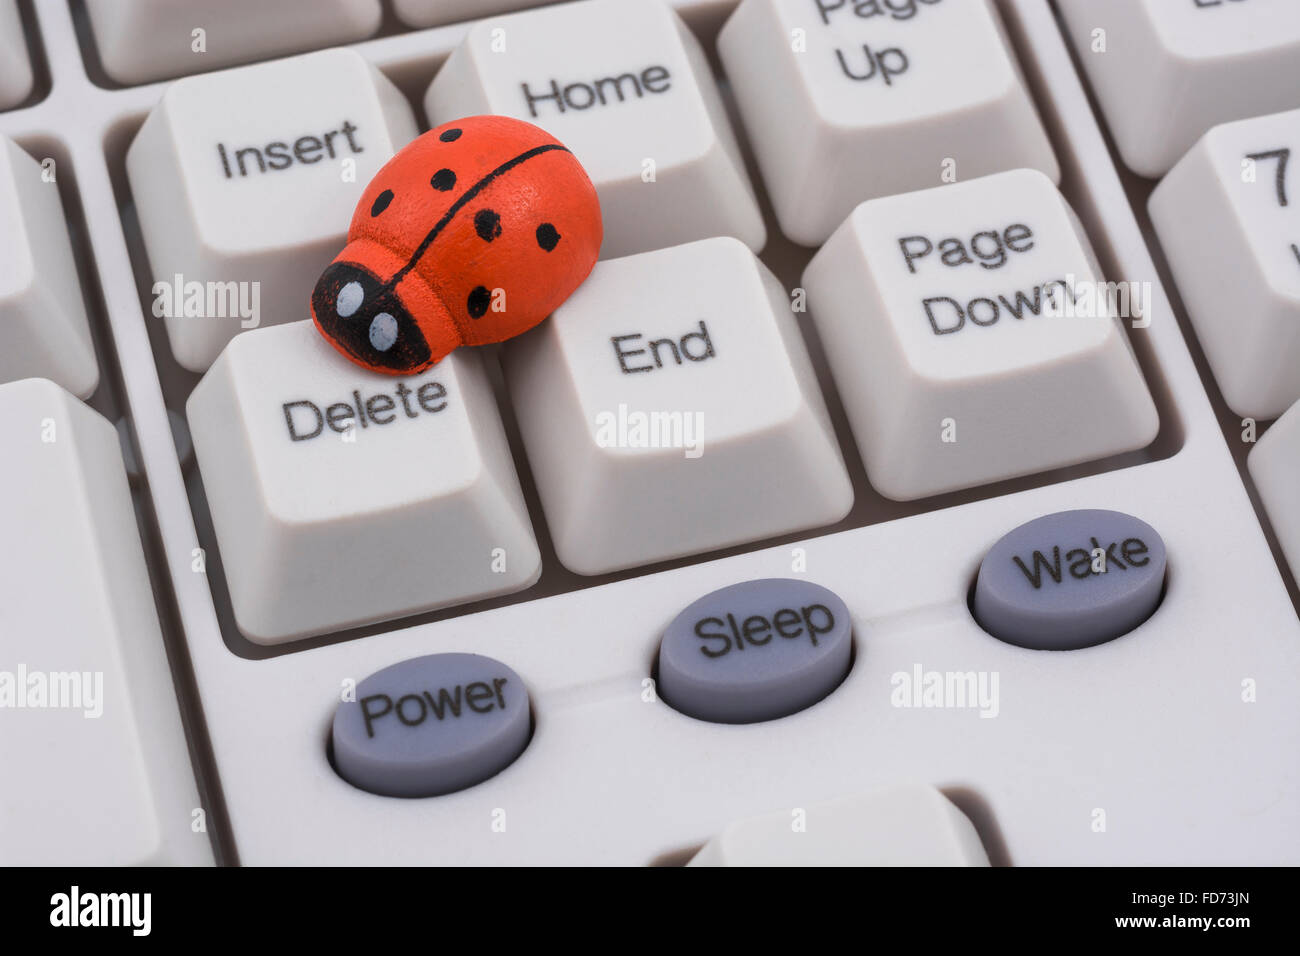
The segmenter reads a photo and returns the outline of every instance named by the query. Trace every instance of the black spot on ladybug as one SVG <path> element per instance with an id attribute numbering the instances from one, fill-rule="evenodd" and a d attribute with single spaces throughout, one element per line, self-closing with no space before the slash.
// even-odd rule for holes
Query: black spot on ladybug
<path id="1" fill-rule="evenodd" d="M 561 236 L 557 229 L 550 223 L 543 223 L 536 229 L 536 238 L 539 245 L 544 251 L 551 252 L 556 246 L 560 240 Z"/>
<path id="2" fill-rule="evenodd" d="M 436 172 L 431 179 L 431 185 L 436 189 L 440 191 L 448 191 L 454 188 L 456 181 L 456 175 L 452 170 L 444 168 Z"/>
<path id="3" fill-rule="evenodd" d="M 458 128 L 453 128 L 443 131 L 440 135 L 439 139 L 443 142 L 453 142 L 460 138 L 462 134 L 462 130 Z"/>
<path id="4" fill-rule="evenodd" d="M 476 231 L 480 238 L 487 242 L 491 242 L 502 234 L 502 229 L 500 217 L 496 212 L 490 209 L 482 209 L 475 214 L 474 222 Z"/>
<path id="5" fill-rule="evenodd" d="M 478 286 L 471 291 L 468 297 L 467 304 L 469 314 L 476 320 L 486 314 L 491 302 L 491 293 L 485 286 Z"/>
<path id="6" fill-rule="evenodd" d="M 385 190 L 377 196 L 371 208 L 370 216 L 374 217 L 380 215 L 389 205 L 394 197 L 393 190 Z"/>

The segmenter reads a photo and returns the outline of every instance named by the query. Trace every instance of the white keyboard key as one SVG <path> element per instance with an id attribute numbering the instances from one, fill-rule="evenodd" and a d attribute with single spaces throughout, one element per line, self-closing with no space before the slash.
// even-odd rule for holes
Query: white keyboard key
<path id="1" fill-rule="evenodd" d="M 520 10 L 554 1 L 550 0 L 393 0 L 395 11 L 402 22 L 412 27 L 423 28 L 473 19 Z"/>
<path id="2" fill-rule="evenodd" d="M 0 858 L 6 865 L 119 865 L 212 863 L 208 834 L 192 830 L 199 801 L 114 426 L 46 379 L 30 379 L 0 386 L 0 428 L 6 439 L 0 476 L 0 676 Z"/>
<path id="3" fill-rule="evenodd" d="M 993 9 L 983 0 L 923 0 L 890 4 L 824 0 L 744 0 L 722 29 L 717 45 L 783 232 L 799 244 L 820 245 L 860 201 L 1020 167 L 1036 168 L 1059 181 L 1059 168 Z"/>
<path id="4" fill-rule="evenodd" d="M 400 378 L 367 372 L 340 357 L 308 320 L 269 328 L 235 339 L 196 387 L 187 404 L 187 414 L 237 623 L 249 640 L 271 644 L 509 593 L 531 586 L 540 574 L 540 558 L 491 388 L 477 353 L 462 348 L 419 376 Z"/>
<path id="5" fill-rule="evenodd" d="M 23 28 L 15 0 L 0 0 L 0 110 L 8 109 L 23 101 L 32 92 L 33 76 Z"/>
<path id="6" fill-rule="evenodd" d="M 1300 398 L 1300 110 L 1219 125 L 1206 134 L 1160 183 L 1149 199 L 1149 212 L 1189 316 L 1227 405 L 1240 415 L 1271 420 Z"/>
<path id="7" fill-rule="evenodd" d="M 205 371 L 228 341 L 244 328 L 307 318 L 309 296 L 321 272 L 343 247 L 354 207 L 368 182 L 390 157 L 418 133 L 412 111 L 396 87 L 356 52 L 339 49 L 182 80 L 171 84 L 128 150 L 127 169 L 155 284 L 154 316 L 164 315 L 175 359 L 191 371 Z"/>
<path id="8" fill-rule="evenodd" d="M 789 809 L 735 823 L 709 841 L 687 865 L 694 866 L 765 867 L 938 866 L 987 867 L 989 860 L 972 822 L 938 790 L 927 785 L 910 785 L 861 796 L 846 798 L 805 809 L 801 827 L 792 826 L 793 815 Z"/>
<path id="9" fill-rule="evenodd" d="M 1157 413 L 1131 349 L 1102 286 L 1092 253 L 1071 210 L 1048 178 L 1033 170 L 1019 170 L 861 204 L 812 261 L 803 275 L 813 313 L 872 485 L 889 499 L 908 500 L 1094 459 L 1146 446 L 1158 431 Z"/>
<path id="10" fill-rule="evenodd" d="M 507 383 L 557 553 L 563 565 L 580 574 L 594 574 L 651 563 L 832 523 L 845 516 L 853 502 L 852 489 L 790 302 L 776 278 L 737 240 L 722 237 L 599 263 L 583 286 L 543 325 L 506 345 L 503 357 Z"/>
<path id="11" fill-rule="evenodd" d="M 603 258 L 612 258 L 718 235 L 736 236 L 757 252 L 766 242 L 766 230 L 733 133 L 702 47 L 677 14 L 660 0 L 585 0 L 481 22 L 474 26 L 435 78 L 425 97 L 426 114 L 434 125 L 469 114 L 492 113 L 508 115 L 540 125 L 571 149 L 584 166 L 598 190 L 604 223 Z"/>
<path id="12" fill-rule="evenodd" d="M 1061 13 L 1125 164 L 1138 174 L 1154 178 L 1166 173 L 1205 131 L 1222 122 L 1300 107 L 1300 4 L 1293 0 L 1057 0 Z"/>
<path id="13" fill-rule="evenodd" d="M 1248 456 L 1248 467 L 1269 519 L 1294 577 L 1300 580 L 1300 400 L 1269 427 Z"/>
<path id="14" fill-rule="evenodd" d="M 363 39 L 377 31 L 382 13 L 379 0 L 182 0 L 84 0 L 103 70 L 120 83 L 133 84 L 210 70 Z"/>
<path id="15" fill-rule="evenodd" d="M 41 164 L 6 137 L 0 135 L 0 383 L 31 377 L 49 378 L 81 397 L 88 397 L 98 385 L 98 368 L 91 334 L 57 182 L 44 177 Z"/>

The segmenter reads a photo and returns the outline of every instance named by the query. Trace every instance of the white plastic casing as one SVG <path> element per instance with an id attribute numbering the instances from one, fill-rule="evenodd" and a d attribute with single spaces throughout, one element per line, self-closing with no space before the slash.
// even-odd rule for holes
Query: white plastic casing
<path id="1" fill-rule="evenodd" d="M 173 589 L 229 819 L 230 844 L 243 863 L 647 863 L 683 860 L 732 822 L 912 781 L 965 791 L 981 804 L 1001 860 L 1021 864 L 1295 864 L 1300 856 L 1300 697 L 1300 624 L 1111 161 L 1049 2 L 1005 0 L 999 6 L 1065 174 L 1065 188 L 1110 276 L 1152 280 L 1151 326 L 1131 334 L 1163 416 L 1155 451 L 1114 460 L 1106 470 L 1079 469 L 1041 486 L 1005 485 L 937 502 L 938 510 L 895 508 L 853 474 L 859 502 L 837 530 L 588 587 L 559 578 L 546 556 L 541 598 L 447 619 L 416 621 L 265 660 L 239 636 L 209 577 L 192 570 L 203 498 L 189 495 L 169 428 L 166 401 L 185 394 L 172 370 L 150 351 L 148 301 L 142 298 L 114 186 L 130 130 L 160 101 L 165 85 L 106 90 L 83 76 L 70 4 L 34 4 L 54 81 L 48 96 L 32 107 L 0 114 L 0 131 L 37 150 L 55 131 L 75 173 L 110 343 L 123 366 L 121 398 L 132 419 L 169 585 Z M 442 651 L 482 652 L 508 663 L 528 684 L 536 719 L 532 742 L 515 764 L 478 787 L 431 801 L 386 799 L 350 787 L 331 768 L 324 744 L 342 684 L 404 659 Z M 837 591 L 853 614 L 857 656 L 845 682 L 821 703 L 785 719 L 747 726 L 707 725 L 659 703 L 647 682 L 661 631 L 685 605 L 712 589 L 748 579 L 796 574 Z M 1169 549 L 1170 571 L 1161 607 L 1137 630 L 1105 645 L 1062 655 L 1011 647 L 981 631 L 966 602 L 981 557 L 1000 536 L 1038 514 L 1083 507 L 1124 509 L 1155 526 Z M 468 29 L 463 25 L 377 38 L 355 48 L 417 98 Z M 894 707 L 894 680 L 919 664 L 926 670 L 998 674 L 1000 693 L 996 717 L 975 709 Z M 792 289 L 804 257 L 781 244 L 765 260 Z M 831 407 L 844 447 L 848 428 Z"/>

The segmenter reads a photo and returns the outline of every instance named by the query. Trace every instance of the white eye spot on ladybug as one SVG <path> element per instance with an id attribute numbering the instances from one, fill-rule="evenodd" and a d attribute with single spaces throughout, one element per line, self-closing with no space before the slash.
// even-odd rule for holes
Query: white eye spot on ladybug
<path id="1" fill-rule="evenodd" d="M 339 292 L 336 302 L 336 312 L 341 317 L 346 318 L 354 314 L 362 304 L 364 297 L 364 292 L 360 283 L 354 281 L 344 285 Z"/>
<path id="2" fill-rule="evenodd" d="M 371 344 L 377 351 L 386 352 L 395 344 L 398 334 L 398 325 L 396 320 L 389 312 L 378 313 L 372 320 L 369 329 L 369 339 Z"/>

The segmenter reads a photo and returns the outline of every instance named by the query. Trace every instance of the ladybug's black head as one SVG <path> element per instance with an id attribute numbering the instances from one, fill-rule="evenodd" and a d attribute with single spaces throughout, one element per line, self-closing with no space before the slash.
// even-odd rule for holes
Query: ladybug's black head
<path id="1" fill-rule="evenodd" d="M 355 263 L 336 261 L 327 268 L 318 281 L 312 295 L 311 308 L 315 323 L 340 351 L 362 366 L 391 374 L 407 374 L 421 370 L 431 364 L 432 354 L 426 338 L 397 295 L 369 270 Z"/>

